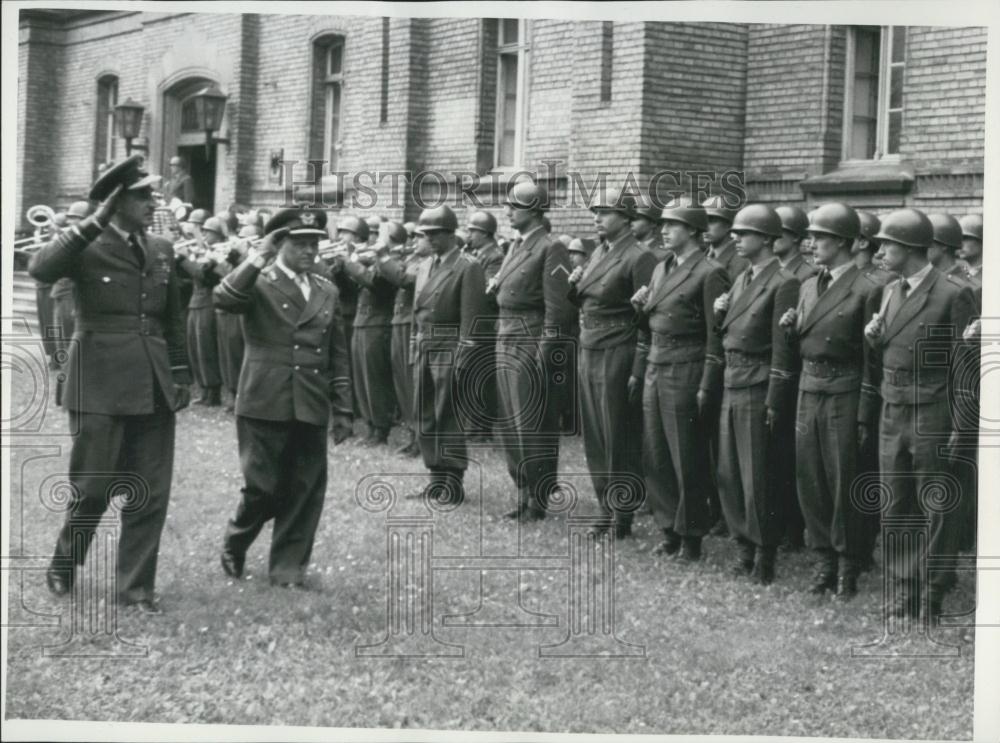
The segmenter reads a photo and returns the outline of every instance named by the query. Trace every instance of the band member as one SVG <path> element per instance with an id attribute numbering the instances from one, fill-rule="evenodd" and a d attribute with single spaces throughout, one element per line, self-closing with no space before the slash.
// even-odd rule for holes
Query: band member
<path id="1" fill-rule="evenodd" d="M 368 237 L 366 238 L 367 246 L 372 247 L 380 240 L 382 225 L 385 221 L 381 216 L 373 215 L 366 218 L 365 222 L 368 228 Z"/>
<path id="2" fill-rule="evenodd" d="M 909 207 L 886 215 L 876 236 L 884 250 L 887 268 L 902 277 L 884 287 L 879 305 L 864 333 L 881 363 L 881 388 L 882 406 L 879 443 L 881 479 L 890 499 L 884 517 L 926 515 L 930 523 L 929 544 L 914 540 L 913 550 L 891 551 L 886 568 L 893 583 L 895 599 L 890 611 L 897 616 L 919 616 L 922 599 L 926 598 L 929 620 L 940 614 L 944 597 L 955 582 L 955 570 L 944 567 L 931 572 L 926 586 L 920 584 L 920 566 L 927 555 L 955 556 L 960 536 L 961 509 L 933 508 L 920 495 L 942 485 L 939 473 L 948 471 L 940 446 L 948 441 L 953 430 L 951 412 L 969 392 L 961 389 L 971 381 L 960 373 L 962 360 L 960 338 L 975 312 L 973 292 L 965 285 L 936 271 L 926 258 L 933 241 L 933 225 L 921 211 Z M 944 363 L 924 363 L 929 359 L 941 359 Z"/>
<path id="3" fill-rule="evenodd" d="M 217 308 L 243 316 L 247 354 L 241 371 L 236 406 L 237 438 L 245 484 L 238 508 L 226 531 L 221 559 L 224 572 L 235 579 L 242 576 L 247 551 L 267 521 L 275 519 L 269 558 L 269 577 L 272 585 L 303 586 L 328 483 L 326 434 L 331 407 L 336 428 L 349 428 L 352 414 L 350 381 L 343 325 L 335 285 L 313 271 L 320 237 L 325 237 L 326 214 L 321 210 L 292 208 L 279 211 L 268 221 L 262 245 L 249 251 L 246 261 L 224 278 L 214 291 Z"/>
<path id="4" fill-rule="evenodd" d="M 657 524 L 665 538 L 654 550 L 654 554 L 678 554 L 684 561 L 693 562 L 702 558 L 702 539 L 710 527 L 709 494 L 714 486 L 709 470 L 708 433 L 705 417 L 717 408 L 713 401 L 721 396 L 723 365 L 722 345 L 712 318 L 715 300 L 729 289 L 729 280 L 723 268 L 705 257 L 699 246 L 707 221 L 704 211 L 685 198 L 667 204 L 662 213 L 662 230 L 667 257 L 656 264 L 648 287 L 641 287 L 632 300 L 639 313 L 640 347 L 649 347 L 645 360 L 643 396 L 643 460 L 647 497 Z"/>
<path id="5" fill-rule="evenodd" d="M 554 479 L 558 462 L 559 440 L 559 413 L 568 403 L 569 397 L 557 380 L 557 354 L 564 354 L 573 312 L 567 297 L 569 265 L 566 247 L 548 237 L 542 222 L 549 198 L 543 186 L 522 180 L 510 189 L 505 206 L 508 219 L 519 235 L 509 249 L 501 267 L 486 289 L 495 296 L 500 313 L 497 342 L 497 380 L 500 417 L 509 423 L 502 434 L 508 471 L 518 490 L 518 505 L 505 517 L 525 521 L 544 519 L 548 500 L 547 484 Z"/>
<path id="6" fill-rule="evenodd" d="M 409 238 L 404 226 L 397 222 L 390 222 L 388 228 L 389 254 L 376 264 L 379 274 L 396 287 L 391 324 L 391 336 L 390 353 L 394 391 L 409 440 L 395 452 L 407 456 L 420 456 L 420 450 L 417 444 L 413 402 L 413 372 L 410 351 L 412 331 L 414 292 L 417 270 L 421 261 L 428 254 L 423 251 L 409 248 Z"/>
<path id="7" fill-rule="evenodd" d="M 853 209 L 841 203 L 828 203 L 811 212 L 809 219 L 815 260 L 820 272 L 803 283 L 797 308 L 786 312 L 780 320 L 802 359 L 795 431 L 795 457 L 799 500 L 809 536 L 809 544 L 817 553 L 816 571 L 809 590 L 816 594 L 835 590 L 837 598 L 847 600 L 856 595 L 858 573 L 870 553 L 870 519 L 851 501 L 852 488 L 865 469 L 863 451 L 875 435 L 879 397 L 863 334 L 868 311 L 880 293 L 880 282 L 857 268 L 850 254 L 860 233 L 860 219 Z"/>
<path id="8" fill-rule="evenodd" d="M 216 307 L 215 311 L 220 372 L 223 386 L 228 392 L 231 400 L 226 407 L 227 412 L 234 412 L 240 372 L 245 351 L 242 322 L 239 315 L 222 311 Z M 238 235 L 239 241 L 228 251 L 225 261 L 216 267 L 224 276 L 236 268 L 245 260 L 248 249 L 247 241 L 257 238 L 259 234 L 255 224 L 245 224 L 240 230 Z"/>
<path id="9" fill-rule="evenodd" d="M 579 366 L 578 370 L 585 454 L 593 485 L 602 511 L 613 519 L 616 539 L 630 536 L 633 513 L 642 503 L 645 488 L 641 480 L 641 432 L 635 424 L 641 414 L 642 381 L 641 371 L 647 347 L 638 344 L 634 310 L 630 301 L 640 287 L 648 286 L 656 261 L 654 254 L 639 245 L 630 229 L 635 207 L 633 197 L 605 190 L 591 206 L 598 235 L 602 240 L 585 268 L 576 268 L 569 277 L 569 298 L 580 310 Z M 628 493 L 633 502 L 616 504 L 613 493 Z"/>
<path id="10" fill-rule="evenodd" d="M 773 482 L 778 459 L 787 454 L 776 447 L 776 435 L 793 409 L 796 360 L 783 330 L 777 321 L 798 303 L 799 280 L 781 269 L 772 252 L 773 241 L 781 237 L 781 220 L 774 210 L 764 205 L 749 205 L 736 214 L 732 227 L 740 257 L 749 261 L 749 267 L 738 276 L 730 292 L 719 297 L 714 306 L 716 319 L 721 327 L 726 362 L 720 426 L 718 481 L 722 508 L 730 533 L 735 537 L 740 551 L 733 572 L 738 575 L 751 574 L 753 581 L 765 585 L 774 581 L 776 552 L 781 527 L 778 495 Z"/>
<path id="11" fill-rule="evenodd" d="M 197 404 L 212 406 L 221 406 L 221 392 L 222 378 L 219 364 L 218 333 L 213 303 L 213 289 L 221 279 L 217 267 L 218 263 L 208 252 L 214 246 L 225 239 L 225 227 L 218 217 L 209 217 L 199 229 L 203 255 L 197 259 L 190 257 L 183 258 L 180 265 L 182 270 L 191 278 L 194 288 L 188 307 L 187 322 L 188 351 L 197 382 L 202 392 Z"/>
<path id="12" fill-rule="evenodd" d="M 67 276 L 76 285 L 77 315 L 64 404 L 69 412 L 73 441 L 69 466 L 73 497 L 47 573 L 48 587 L 57 595 L 67 594 L 74 585 L 76 565 L 82 565 L 97 525 L 112 496 L 122 488 L 134 490 L 134 497 L 121 506 L 121 527 L 117 557 L 117 601 L 149 613 L 159 613 L 154 591 L 159 542 L 169 500 L 173 465 L 175 412 L 188 404 L 191 379 L 186 357 L 183 320 L 171 243 L 145 234 L 156 204 L 152 188 L 159 178 L 144 171 L 138 154 L 106 170 L 90 190 L 89 199 L 100 202 L 94 214 L 60 234 L 33 257 L 28 270 L 37 279 L 48 283 Z"/>
<path id="13" fill-rule="evenodd" d="M 476 394 L 470 379 L 466 378 L 476 352 L 475 325 L 478 318 L 485 313 L 485 277 L 480 264 L 464 255 L 453 239 L 458 225 L 456 214 L 447 206 L 423 210 L 416 227 L 424 251 L 431 254 L 422 261 L 415 281 L 413 367 L 417 437 L 424 463 L 431 475 L 430 485 L 418 495 L 443 503 L 461 503 L 464 499 L 463 477 L 467 464 L 465 436 L 458 410 L 468 405 L 459 398 Z"/>

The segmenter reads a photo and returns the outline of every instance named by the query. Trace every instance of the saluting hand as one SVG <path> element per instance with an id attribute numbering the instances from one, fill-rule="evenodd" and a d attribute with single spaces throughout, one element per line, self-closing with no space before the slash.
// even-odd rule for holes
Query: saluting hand
<path id="1" fill-rule="evenodd" d="M 650 293 L 648 286 L 643 285 L 633 296 L 630 301 L 638 309 L 642 309 L 648 300 Z"/>
<path id="2" fill-rule="evenodd" d="M 584 268 L 581 266 L 577 266 L 570 274 L 568 278 L 568 282 L 572 284 L 576 284 L 581 278 L 583 274 Z"/>
<path id="3" fill-rule="evenodd" d="M 278 229 L 265 236 L 259 245 L 249 251 L 247 258 L 259 268 L 262 268 L 276 256 L 279 242 L 287 234 L 287 229 Z"/>
<path id="4" fill-rule="evenodd" d="M 112 191 L 98 206 L 95 211 L 93 216 L 100 225 L 105 226 L 108 224 L 117 207 L 117 200 L 124 188 L 124 184 L 118 184 Z"/>

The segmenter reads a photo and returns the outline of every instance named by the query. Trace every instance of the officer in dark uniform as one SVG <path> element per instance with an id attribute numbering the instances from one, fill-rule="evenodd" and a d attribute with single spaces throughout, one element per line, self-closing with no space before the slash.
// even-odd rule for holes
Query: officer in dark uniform
<path id="1" fill-rule="evenodd" d="M 643 397 L 643 465 L 648 497 L 657 525 L 663 530 L 664 541 L 654 549 L 654 554 L 678 554 L 683 561 L 694 562 L 701 558 L 702 539 L 710 527 L 709 494 L 714 487 L 711 477 L 706 416 L 717 408 L 714 400 L 720 398 L 724 363 L 721 342 L 713 320 L 715 300 L 729 289 L 729 280 L 723 268 L 705 257 L 699 246 L 708 222 L 703 209 L 683 198 L 667 204 L 662 212 L 664 244 L 670 256 L 656 264 L 649 286 L 640 289 L 633 298 L 640 320 L 640 347 L 649 347 L 645 363 Z"/>
<path id="2" fill-rule="evenodd" d="M 497 377 L 500 418 L 509 422 L 502 435 L 508 470 L 518 489 L 518 507 L 505 517 L 522 520 L 544 519 L 548 500 L 547 484 L 554 478 L 558 464 L 560 412 L 569 404 L 569 396 L 557 379 L 559 354 L 565 354 L 573 308 L 567 297 L 569 262 L 565 246 L 549 238 L 542 223 L 543 214 L 548 205 L 548 196 L 543 186 L 522 180 L 510 189 L 505 206 L 509 220 L 520 235 L 511 246 L 499 271 L 487 286 L 487 292 L 494 295 L 499 309 L 497 348 Z M 538 389 L 536 380 L 541 380 L 542 390 Z"/>
<path id="3" fill-rule="evenodd" d="M 728 208 L 721 196 L 714 196 L 707 199 L 702 203 L 708 220 L 708 227 L 705 236 L 708 246 L 707 254 L 709 258 L 723 267 L 732 281 L 748 267 L 749 263 L 739 255 L 736 249 L 736 241 L 731 234 L 731 229 L 736 210 Z"/>
<path id="4" fill-rule="evenodd" d="M 417 436 L 424 462 L 431 475 L 430 485 L 420 494 L 441 503 L 461 503 L 464 499 L 463 477 L 467 464 L 464 425 L 460 416 L 477 392 L 468 376 L 478 342 L 474 334 L 477 319 L 485 314 L 485 277 L 480 264 L 464 255 L 454 241 L 454 234 L 458 226 L 457 217 L 448 206 L 423 210 L 416 228 L 426 251 L 432 253 L 420 263 L 414 290 L 414 389 Z"/>
<path id="5" fill-rule="evenodd" d="M 598 235 L 602 240 L 585 268 L 575 268 L 569 279 L 569 298 L 580 310 L 580 345 L 578 374 L 585 453 L 593 484 L 602 511 L 614 520 L 616 539 L 630 536 L 633 513 L 643 503 L 645 487 L 641 479 L 641 432 L 635 424 L 641 417 L 642 371 L 647 347 L 638 343 L 635 311 L 630 300 L 641 287 L 648 286 L 656 261 L 653 253 L 639 245 L 630 229 L 635 207 L 634 198 L 606 188 L 591 206 Z M 612 495 L 622 493 L 629 502 L 616 503 Z"/>
<path id="6" fill-rule="evenodd" d="M 959 372 L 963 361 L 960 337 L 975 313 L 973 292 L 969 287 L 936 271 L 926 258 L 933 241 L 933 225 L 921 211 L 909 207 L 886 215 L 876 236 L 885 251 L 887 268 L 902 277 L 885 286 L 876 312 L 864 331 L 881 364 L 880 472 L 890 501 L 884 511 L 886 517 L 926 514 L 930 522 L 930 539 L 926 547 L 917 541 L 912 550 L 891 552 L 886 568 L 892 580 L 895 599 L 890 611 L 897 616 L 919 616 L 922 599 L 926 598 L 930 620 L 939 615 L 945 595 L 955 583 L 954 569 L 934 569 L 926 586 L 919 583 L 921 561 L 929 555 L 955 556 L 960 535 L 961 509 L 929 508 L 920 494 L 942 485 L 938 474 L 948 470 L 941 450 L 952 434 L 951 412 L 970 391 L 961 389 L 971 381 Z M 930 359 L 941 359 L 947 363 L 926 363 Z"/>
<path id="7" fill-rule="evenodd" d="M 383 276 L 376 268 L 379 259 L 388 257 L 389 245 L 376 241 L 369 249 L 355 251 L 351 259 L 337 258 L 335 265 L 338 273 L 351 279 L 359 288 L 351 342 L 352 377 L 356 402 L 362 419 L 368 428 L 368 435 L 361 445 L 374 446 L 386 444 L 393 422 L 397 402 L 392 383 L 391 344 L 391 320 L 397 287 Z"/>
<path id="8" fill-rule="evenodd" d="M 271 584 L 302 587 L 324 501 L 327 479 L 326 431 L 332 407 L 335 428 L 349 428 L 352 410 L 344 324 L 339 312 L 337 291 L 332 283 L 312 271 L 321 237 L 325 237 L 326 214 L 323 210 L 297 209 L 281 210 L 267 222 L 263 243 L 249 252 L 246 260 L 215 288 L 215 301 L 220 310 L 243 315 L 246 344 L 245 360 L 240 377 L 236 408 L 239 454 L 245 481 L 239 506 L 226 531 L 221 559 L 224 572 L 235 579 L 242 576 L 246 552 L 268 520 L 275 519 L 268 567 Z"/>
<path id="9" fill-rule="evenodd" d="M 413 295 L 417 270 L 422 256 L 415 248 L 411 248 L 408 234 L 404 226 L 397 222 L 390 222 L 388 227 L 389 255 L 380 259 L 376 266 L 381 276 L 395 287 L 391 331 L 390 354 L 394 390 L 404 425 L 408 431 L 409 441 L 398 449 L 396 453 L 408 456 L 417 456 L 421 453 L 416 441 L 416 433 L 413 404 L 413 372 L 410 351 L 413 316 Z"/>
<path id="10" fill-rule="evenodd" d="M 777 544 L 781 536 L 780 505 L 773 480 L 779 458 L 787 455 L 776 446 L 776 435 L 794 410 L 794 389 L 797 361 L 778 320 L 798 303 L 799 280 L 782 269 L 770 250 L 774 240 L 782 236 L 781 218 L 767 205 L 749 205 L 737 213 L 732 226 L 740 256 L 749 260 L 751 265 L 737 277 L 730 292 L 720 296 L 715 305 L 716 318 L 721 327 L 726 362 L 720 428 L 718 476 L 722 508 L 729 530 L 739 544 L 739 555 L 733 571 L 741 576 L 752 572 L 753 581 L 766 585 L 773 582 Z"/>
<path id="11" fill-rule="evenodd" d="M 863 452 L 876 433 L 879 396 L 868 347 L 862 339 L 870 308 L 877 302 L 881 286 L 877 279 L 856 268 L 850 253 L 860 232 L 860 219 L 851 207 L 835 202 L 823 205 L 811 213 L 809 227 L 819 274 L 804 281 L 797 308 L 786 312 L 780 321 L 793 340 L 801 359 L 795 438 L 798 493 L 809 536 L 809 543 L 818 556 L 815 574 L 809 590 L 816 594 L 835 590 L 837 598 L 848 600 L 857 594 L 857 576 L 870 551 L 870 520 L 850 498 L 856 479 L 866 471 Z"/>
<path id="12" fill-rule="evenodd" d="M 660 216 L 661 210 L 655 206 L 645 205 L 640 205 L 635 208 L 635 213 L 630 225 L 631 232 L 642 247 L 650 251 L 658 263 L 667 257 L 668 250 L 665 246 L 661 234 Z"/>
<path id="13" fill-rule="evenodd" d="M 172 248 L 168 242 L 145 234 L 156 204 L 151 187 L 159 180 L 142 169 L 138 154 L 106 170 L 90 190 L 90 200 L 101 202 L 93 215 L 59 235 L 34 256 L 28 268 L 33 277 L 46 283 L 68 276 L 76 285 L 77 313 L 65 402 L 74 438 L 69 467 L 73 498 L 46 577 L 50 589 L 59 596 L 72 590 L 75 565 L 82 564 L 99 519 L 124 482 L 135 494 L 121 507 L 121 529 L 117 557 L 117 600 L 150 613 L 160 613 L 153 595 L 159 542 L 169 499 L 173 464 L 175 412 L 188 404 L 191 378 L 185 347 L 183 319 Z"/>
<path id="14" fill-rule="evenodd" d="M 478 350 L 476 379 L 481 391 L 482 406 L 477 405 L 474 436 L 488 441 L 498 414 L 496 380 L 496 325 L 500 310 L 493 295 L 487 295 L 484 317 L 480 321 L 477 334 L 486 334 L 488 342 Z M 494 278 L 502 265 L 504 257 L 495 240 L 497 225 L 495 217 L 488 212 L 480 210 L 469 214 L 467 225 L 468 239 L 465 253 L 481 264 L 487 282 Z"/>

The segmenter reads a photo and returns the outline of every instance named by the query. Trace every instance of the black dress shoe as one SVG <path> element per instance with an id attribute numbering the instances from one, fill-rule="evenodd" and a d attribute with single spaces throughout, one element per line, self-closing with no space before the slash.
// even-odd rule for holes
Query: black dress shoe
<path id="1" fill-rule="evenodd" d="M 857 583 L 857 577 L 852 574 L 840 575 L 837 582 L 836 595 L 836 599 L 843 601 L 848 601 L 854 598 L 858 594 Z"/>
<path id="2" fill-rule="evenodd" d="M 72 581 L 70 578 L 71 573 L 64 571 L 50 570 L 46 571 L 46 581 L 49 591 L 57 596 L 66 596 L 72 589 Z"/>
<path id="3" fill-rule="evenodd" d="M 678 562 L 690 564 L 700 561 L 702 557 L 702 541 L 701 537 L 684 537 L 682 541 L 682 548 L 675 558 Z"/>
<path id="4" fill-rule="evenodd" d="M 226 575 L 239 580 L 242 576 L 244 565 L 244 558 L 228 551 L 224 551 L 221 555 L 221 565 Z"/>
<path id="5" fill-rule="evenodd" d="M 820 571 L 816 573 L 808 591 L 810 594 L 821 595 L 828 591 L 832 591 L 838 588 L 838 582 L 836 573 L 832 573 Z"/>
<path id="6" fill-rule="evenodd" d="M 140 599 L 142 600 L 124 603 L 125 608 L 147 615 L 162 615 L 163 611 L 155 600 L 151 599 Z"/>
<path id="7" fill-rule="evenodd" d="M 764 586 L 773 584 L 775 576 L 775 557 L 776 549 L 773 547 L 766 548 L 762 547 L 757 550 L 756 560 L 752 569 L 751 578 L 754 583 Z"/>
<path id="8" fill-rule="evenodd" d="M 729 536 L 729 531 L 725 520 L 720 518 L 710 530 L 708 535 L 716 537 L 725 537 Z"/>
<path id="9" fill-rule="evenodd" d="M 523 510 L 516 520 L 522 523 L 526 523 L 544 520 L 546 516 L 546 512 L 530 507 Z"/>
<path id="10" fill-rule="evenodd" d="M 663 529 L 664 540 L 657 545 L 652 551 L 653 555 L 675 555 L 681 547 L 681 537 L 671 529 Z"/>

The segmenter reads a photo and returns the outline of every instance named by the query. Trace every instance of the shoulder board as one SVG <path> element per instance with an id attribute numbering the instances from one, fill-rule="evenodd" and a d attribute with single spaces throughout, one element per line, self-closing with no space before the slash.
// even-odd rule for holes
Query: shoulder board
<path id="1" fill-rule="evenodd" d="M 865 280 L 869 283 L 874 286 L 882 286 L 883 284 L 878 278 L 878 277 L 869 272 L 859 271 L 855 281 Z"/>
<path id="2" fill-rule="evenodd" d="M 959 288 L 971 288 L 970 282 L 966 278 L 957 276 L 952 274 L 946 274 L 945 277 L 950 283 Z"/>
<path id="3" fill-rule="evenodd" d="M 333 283 L 325 276 L 317 272 L 309 272 L 316 280 L 322 284 L 333 285 Z"/>

